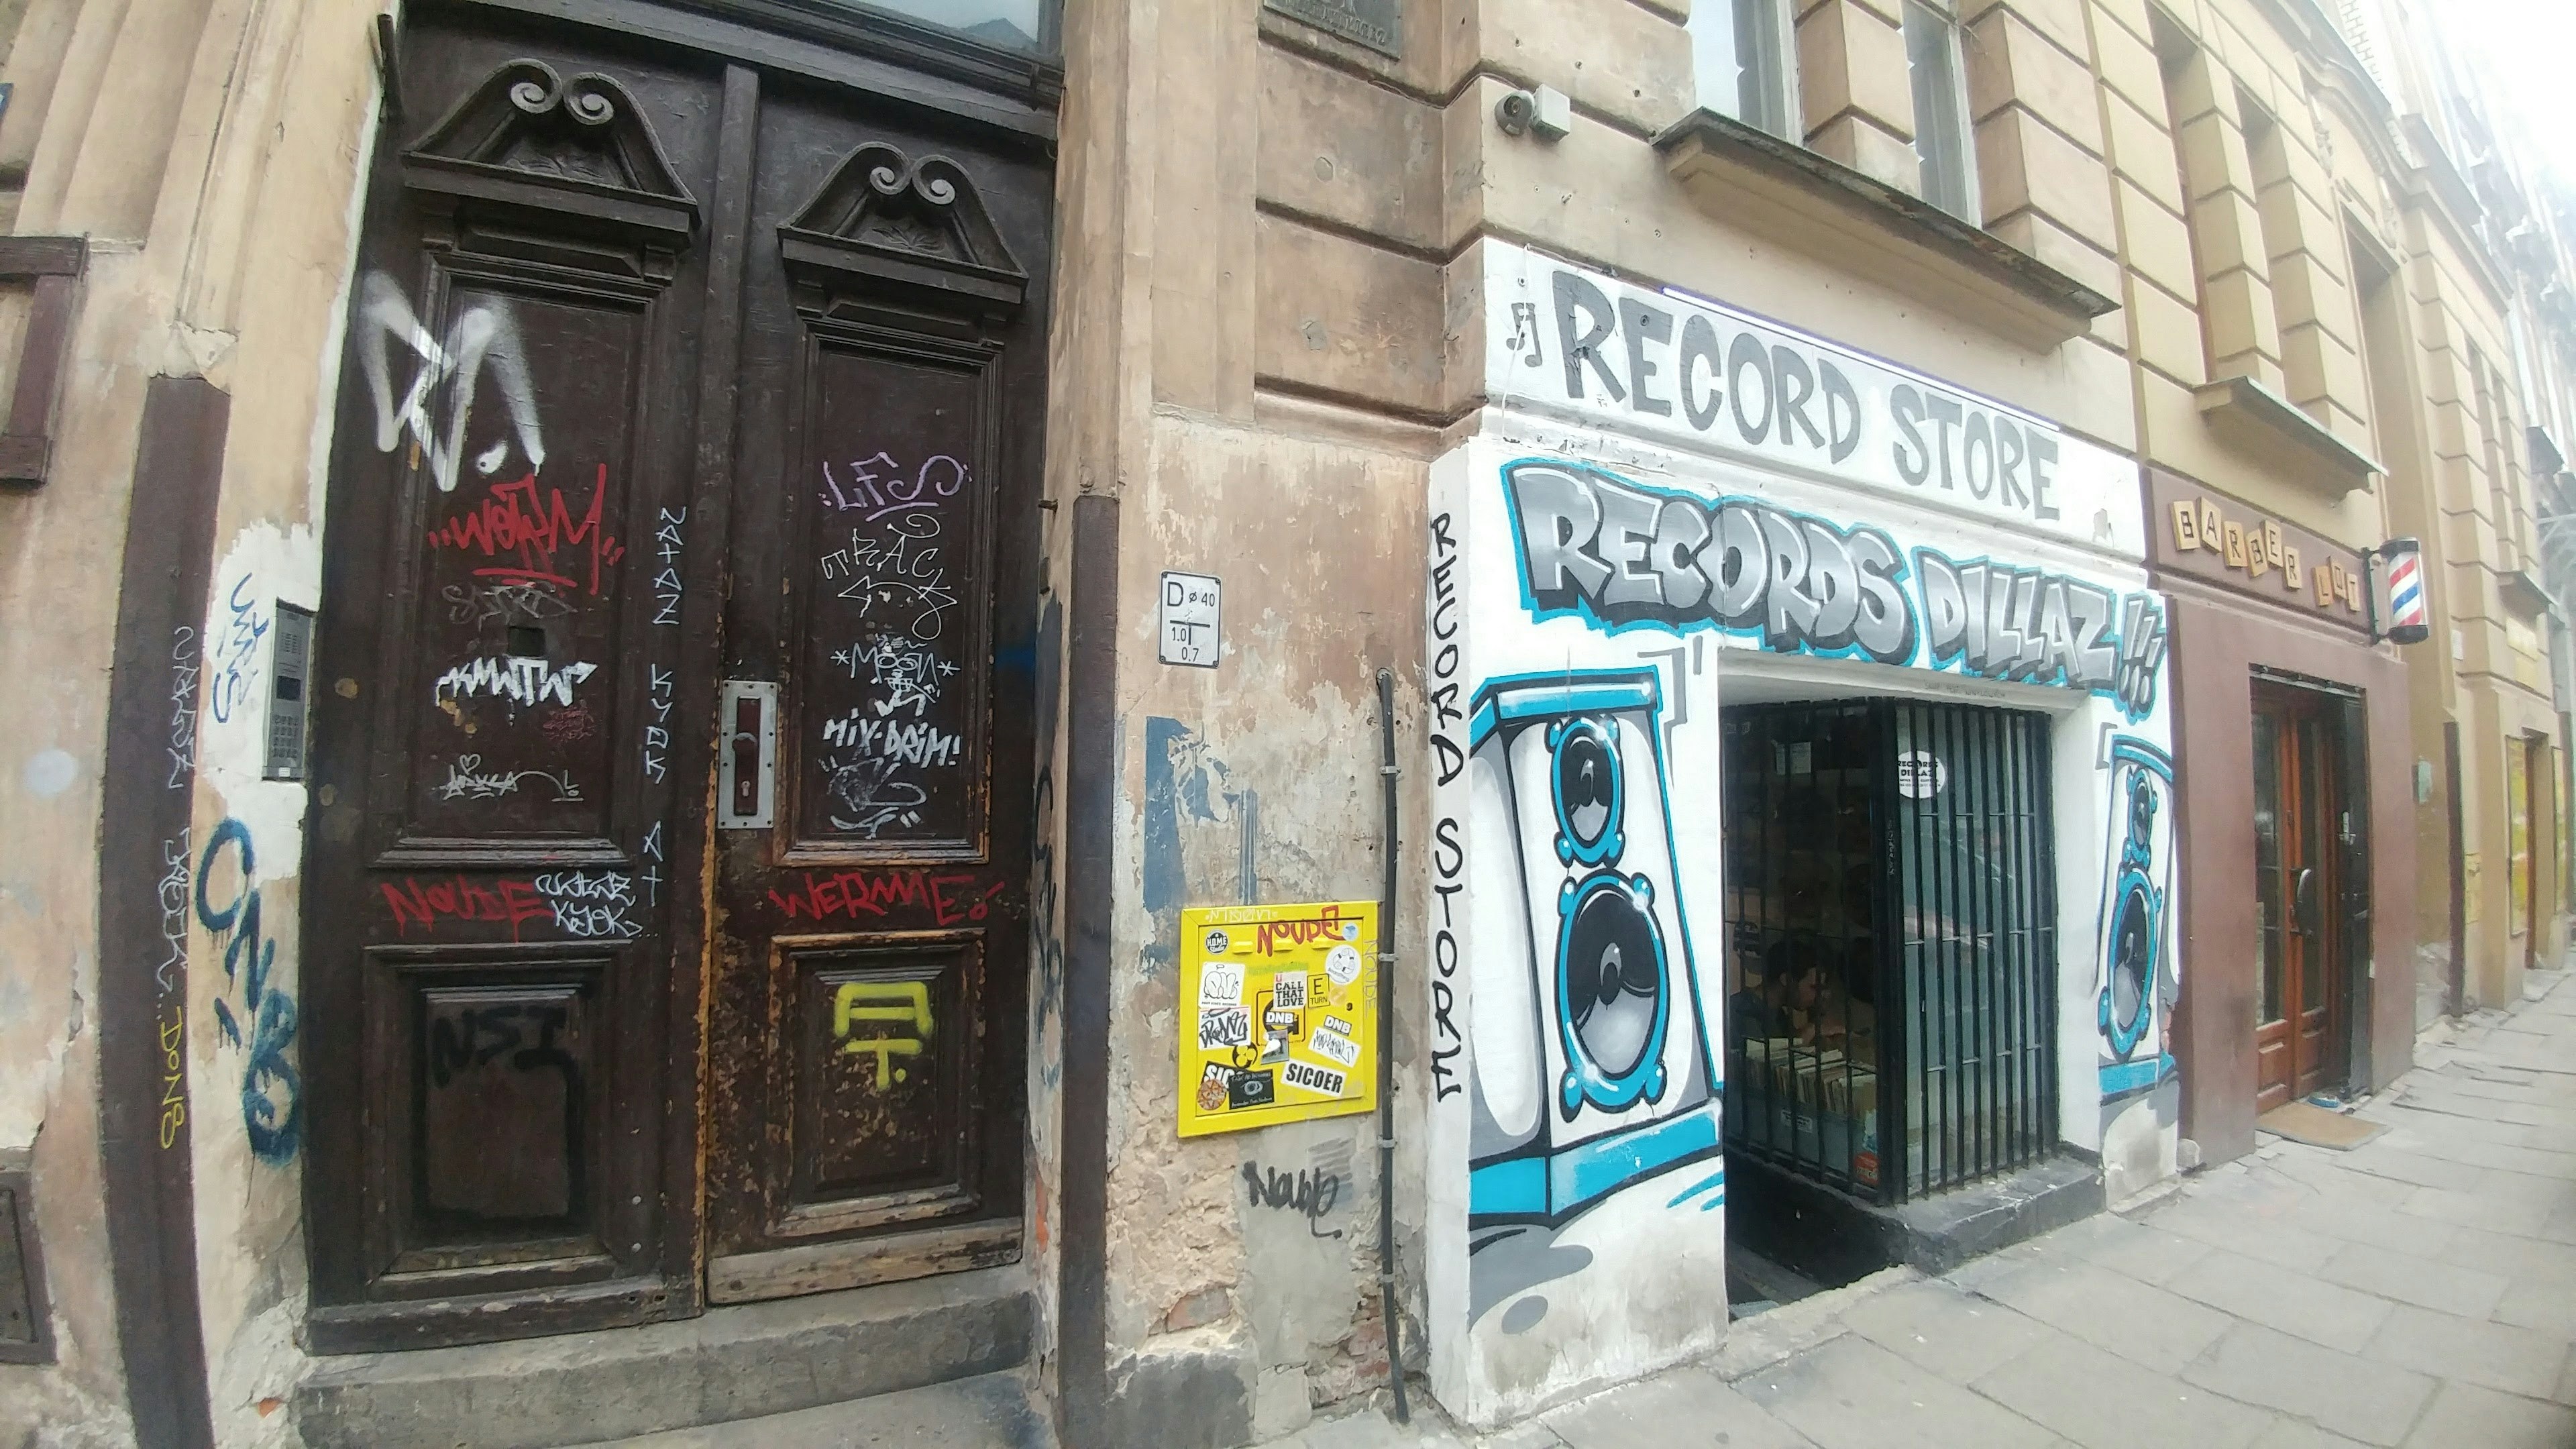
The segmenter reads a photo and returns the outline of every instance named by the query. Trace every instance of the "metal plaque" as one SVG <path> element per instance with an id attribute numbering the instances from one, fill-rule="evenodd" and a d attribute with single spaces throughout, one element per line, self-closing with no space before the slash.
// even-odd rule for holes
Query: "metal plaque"
<path id="1" fill-rule="evenodd" d="M 1218 667 L 1221 653 L 1221 580 L 1216 577 L 1167 571 L 1161 575 L 1161 596 L 1158 624 L 1160 662 L 1207 668 Z"/>
<path id="2" fill-rule="evenodd" d="M 1402 54 L 1400 35 L 1400 0 L 1263 0 L 1266 8 L 1400 60 Z"/>

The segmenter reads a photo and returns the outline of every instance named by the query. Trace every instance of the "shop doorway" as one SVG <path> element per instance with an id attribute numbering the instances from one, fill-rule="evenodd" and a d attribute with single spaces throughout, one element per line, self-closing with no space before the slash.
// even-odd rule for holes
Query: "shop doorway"
<path id="1" fill-rule="evenodd" d="M 2528 734 L 2507 739 L 2504 753 L 2507 771 L 2509 880 L 2509 928 L 2526 971 L 2539 965 L 2541 931 L 2535 929 L 2535 910 L 2542 899 L 2538 843 L 2549 828 L 2550 804 L 2542 794 L 2551 780 L 2545 737 Z"/>
<path id="2" fill-rule="evenodd" d="M 558 1332 L 692 1314 L 706 1302 L 801 1293 L 989 1264 L 1019 1253 L 1037 529 L 1052 165 L 1039 139 L 938 109 L 599 29 L 468 6 L 411 5 L 395 60 L 401 88 L 372 169 L 338 415 L 316 667 L 302 1012 L 314 1348 L 340 1352 Z"/>
<path id="3" fill-rule="evenodd" d="M 2055 884 L 2050 831 L 2048 720 L 2036 714 L 1978 707 L 1869 700 L 1736 706 L 1725 710 L 1729 983 L 1726 1148 L 1872 1203 L 1902 1202 L 2032 1164 L 2056 1144 Z"/>
<path id="4" fill-rule="evenodd" d="M 2347 900 L 2348 857 L 2358 845 L 2356 811 L 2347 789 L 2349 765 L 2345 752 L 2347 700 L 2325 692 L 2258 677 L 2253 684 L 2253 766 L 2256 849 L 2258 1113 L 2343 1083 L 2348 1079 L 2349 933 L 2354 926 Z"/>

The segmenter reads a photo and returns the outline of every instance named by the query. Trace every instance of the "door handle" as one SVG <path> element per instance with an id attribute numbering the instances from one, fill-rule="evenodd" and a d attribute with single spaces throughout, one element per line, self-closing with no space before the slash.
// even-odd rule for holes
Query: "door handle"
<path id="1" fill-rule="evenodd" d="M 2295 929 L 2304 934 L 2313 933 L 2318 927 L 2314 890 L 2317 874 L 2315 867 L 2300 868 L 2295 881 L 2293 893 L 2293 908 L 2295 915 Z"/>
<path id="2" fill-rule="evenodd" d="M 724 684 L 718 729 L 720 736 L 717 826 L 721 829 L 766 829 L 774 823 L 778 685 L 770 681 L 730 680 Z"/>

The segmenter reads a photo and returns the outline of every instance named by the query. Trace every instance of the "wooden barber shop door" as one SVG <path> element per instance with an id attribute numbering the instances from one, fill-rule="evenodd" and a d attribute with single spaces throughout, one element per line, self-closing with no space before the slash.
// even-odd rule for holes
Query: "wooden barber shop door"
<path id="1" fill-rule="evenodd" d="M 300 1033 L 305 1079 L 266 1069 L 262 1152 L 306 1152 L 317 1350 L 421 1346 L 650 1320 L 718 1299 L 803 1291 L 1000 1260 L 1018 1252 L 1035 573 L 1051 166 L 1036 124 L 1016 132 L 605 30 L 425 0 L 407 7 L 398 80 L 371 175 L 334 442 L 312 721 L 302 1003 L 266 991 L 254 838 L 231 821 L 208 839 L 201 910 L 237 972 L 231 1015 L 253 1061 Z M 260 581 L 220 581 L 260 610 Z"/>
<path id="2" fill-rule="evenodd" d="M 717 704 L 716 850 L 709 1293 L 718 1301 L 809 1291 L 1004 1261 L 1019 1253 L 1037 531 L 1051 166 L 1046 157 L 797 94 L 767 105 L 751 217 L 724 680 Z"/>
<path id="3" fill-rule="evenodd" d="M 2256 682 L 2253 718 L 2258 931 L 2258 1111 L 2342 1083 L 2346 1045 L 2342 1028 L 2344 935 L 2342 876 L 2345 778 L 2340 757 L 2341 702 L 2319 692 Z"/>

